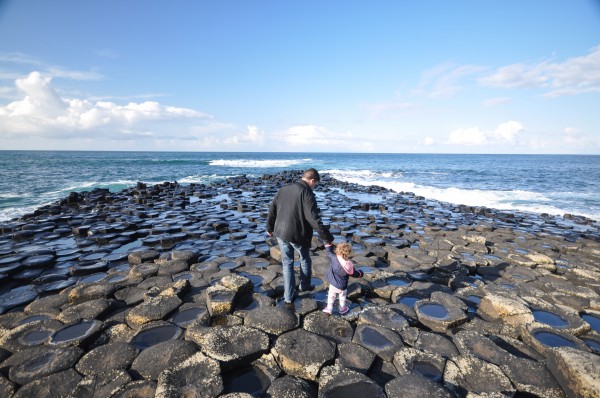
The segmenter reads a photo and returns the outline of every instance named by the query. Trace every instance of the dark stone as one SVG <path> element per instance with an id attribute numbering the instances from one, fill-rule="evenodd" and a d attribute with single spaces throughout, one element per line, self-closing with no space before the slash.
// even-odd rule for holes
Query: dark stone
<path id="1" fill-rule="evenodd" d="M 320 335 L 338 343 L 347 343 L 351 341 L 354 331 L 350 322 L 341 317 L 332 316 L 321 311 L 317 311 L 309 314 L 305 317 L 303 328 L 309 331 Z"/>
<path id="2" fill-rule="evenodd" d="M 451 398 L 454 396 L 440 384 L 433 381 L 420 375 L 412 373 L 407 373 L 396 378 L 389 382 L 385 386 L 385 391 L 388 398 L 420 397 L 435 398 Z"/>
<path id="3" fill-rule="evenodd" d="M 133 362 L 137 355 L 138 350 L 128 343 L 120 342 L 115 342 L 100 346 L 90 351 L 80 359 L 75 368 L 78 372 L 86 376 L 97 374 L 109 370 L 127 370 Z"/>
<path id="4" fill-rule="evenodd" d="M 133 362 L 131 366 L 131 373 L 137 377 L 141 377 L 147 380 L 157 380 L 161 372 L 165 370 L 171 369 L 196 353 L 200 349 L 197 345 L 190 341 L 180 340 L 170 340 L 155 345 L 148 348 L 141 352 Z"/>
<path id="5" fill-rule="evenodd" d="M 198 352 L 171 369 L 165 370 L 159 377 L 155 397 L 160 398 L 190 396 L 197 396 L 216 397 L 223 391 L 223 383 L 218 362 L 203 355 L 202 353 Z"/>
<path id="6" fill-rule="evenodd" d="M 78 347 L 50 348 L 52 347 L 39 346 L 17 352 L 1 364 L 3 369 L 7 369 L 10 380 L 18 384 L 23 385 L 38 379 L 67 369 L 74 365 L 84 352 Z"/>
<path id="7" fill-rule="evenodd" d="M 129 382 L 113 395 L 113 398 L 154 398 L 156 389 L 156 382 L 152 381 L 142 380 L 138 380 Z"/>
<path id="8" fill-rule="evenodd" d="M 75 370 L 69 368 L 67 370 L 49 375 L 35 380 L 21 387 L 12 398 L 50 397 L 67 397 L 73 392 L 82 378 Z M 4 397 L 10 397 L 10 395 L 1 395 Z"/>
<path id="9" fill-rule="evenodd" d="M 381 327 L 369 325 L 359 325 L 356 329 L 352 342 L 353 342 L 367 348 L 377 354 L 378 356 L 387 361 L 391 361 L 395 352 L 404 346 L 402 339 L 397 333 L 389 329 Z"/>
<path id="10" fill-rule="evenodd" d="M 299 323 L 298 318 L 295 313 L 284 308 L 269 306 L 262 306 L 247 312 L 244 318 L 245 324 L 262 331 L 273 335 L 278 336 L 297 327 Z"/>
<path id="11" fill-rule="evenodd" d="M 315 381 L 320 370 L 324 366 L 333 362 L 335 355 L 335 344 L 328 340 L 318 335 L 302 329 L 296 329 L 280 336 L 275 343 L 273 350 L 279 364 L 284 371 L 289 375 L 303 378 Z"/>
<path id="12" fill-rule="evenodd" d="M 90 397 L 97 398 L 108 397 L 131 381 L 131 378 L 126 370 L 110 370 L 103 372 L 89 375 L 82 379 L 72 393 L 72 398 L 86 398 Z"/>
<path id="13" fill-rule="evenodd" d="M 324 397 L 362 397 L 383 398 L 387 397 L 384 391 L 377 383 L 361 373 L 357 372 L 338 366 L 330 366 L 324 368 L 321 373 L 319 380 L 319 396 Z"/>

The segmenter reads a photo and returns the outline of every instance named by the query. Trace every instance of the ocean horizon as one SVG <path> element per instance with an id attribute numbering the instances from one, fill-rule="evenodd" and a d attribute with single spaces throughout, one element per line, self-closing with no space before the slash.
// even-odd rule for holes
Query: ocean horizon
<path id="1" fill-rule="evenodd" d="M 600 221 L 600 155 L 483 154 L 348 153 L 300 152 L 213 152 L 83 151 L 12 151 L 0 151 L 0 168 L 3 177 L 0 181 L 0 221 L 7 221 L 24 215 L 67 196 L 72 192 L 88 191 L 97 188 L 107 188 L 114 192 L 130 187 L 141 181 L 150 184 L 173 180 L 183 184 L 208 184 L 239 175 L 258 176 L 286 170 L 300 170 L 312 167 L 339 180 L 365 185 L 377 185 L 399 192 L 410 192 L 429 199 L 460 205 L 486 207 L 513 212 L 545 213 L 560 216 L 570 214 Z"/>

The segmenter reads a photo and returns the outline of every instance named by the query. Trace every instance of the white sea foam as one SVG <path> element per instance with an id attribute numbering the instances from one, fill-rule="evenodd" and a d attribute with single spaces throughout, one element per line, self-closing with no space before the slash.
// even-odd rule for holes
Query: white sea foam
<path id="1" fill-rule="evenodd" d="M 0 199 L 16 199 L 25 198 L 30 196 L 29 194 L 23 193 L 7 192 L 3 192 L 5 193 L 0 193 Z"/>
<path id="2" fill-rule="evenodd" d="M 426 198 L 448 203 L 491 208 L 510 211 L 522 211 L 538 213 L 545 213 L 561 216 L 568 213 L 584 216 L 596 220 L 600 220 L 600 214 L 581 211 L 579 209 L 561 208 L 548 203 L 555 203 L 558 197 L 569 198 L 568 193 L 558 193 L 549 194 L 520 190 L 492 190 L 464 189 L 452 187 L 448 188 L 442 188 L 419 185 L 412 182 L 395 180 L 389 177 L 399 177 L 399 175 L 390 176 L 386 173 L 379 173 L 368 170 L 351 171 L 345 170 L 327 170 L 333 177 L 340 180 L 365 186 L 376 185 L 398 192 L 410 192 Z"/>
<path id="3" fill-rule="evenodd" d="M 219 181 L 232 177 L 233 176 L 221 176 L 214 174 L 210 175 L 204 175 L 188 176 L 178 180 L 179 183 L 186 184 L 209 184 L 214 182 Z"/>
<path id="4" fill-rule="evenodd" d="M 50 204 L 51 202 L 46 203 L 36 204 L 35 205 L 19 207 L 9 207 L 0 209 L 0 222 L 8 221 L 22 216 L 29 213 L 33 212 L 40 207 Z"/>
<path id="5" fill-rule="evenodd" d="M 311 159 L 282 159 L 284 160 L 276 159 L 257 160 L 253 159 L 239 159 L 233 160 L 221 159 L 219 160 L 214 160 L 209 162 L 209 165 L 214 166 L 234 167 L 247 168 L 262 168 L 283 167 L 287 167 L 296 165 L 306 163 L 311 161 Z"/>

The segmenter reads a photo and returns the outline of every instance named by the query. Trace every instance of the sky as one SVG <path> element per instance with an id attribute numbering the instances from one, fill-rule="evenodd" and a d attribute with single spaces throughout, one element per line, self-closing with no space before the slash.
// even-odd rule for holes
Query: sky
<path id="1" fill-rule="evenodd" d="M 85 150 L 429 153 L 600 154 L 600 0 L 536 0 L 312 1 L 227 0 L 211 1 L 162 1 L 0 0 L 0 150 Z"/>

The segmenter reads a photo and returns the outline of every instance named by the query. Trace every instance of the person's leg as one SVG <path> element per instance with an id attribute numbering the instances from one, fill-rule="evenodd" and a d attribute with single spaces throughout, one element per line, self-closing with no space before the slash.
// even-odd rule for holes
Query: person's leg
<path id="1" fill-rule="evenodd" d="M 347 289 L 340 291 L 339 298 L 339 315 L 343 315 L 349 312 L 349 307 L 346 305 Z"/>
<path id="2" fill-rule="evenodd" d="M 278 238 L 277 239 L 281 253 L 282 271 L 284 282 L 284 301 L 288 303 L 292 302 L 293 297 L 295 288 L 294 261 L 294 247 L 289 243 Z"/>
<path id="3" fill-rule="evenodd" d="M 327 299 L 327 309 L 332 310 L 335 300 L 337 292 L 334 286 L 330 285 L 329 287 Z"/>
<path id="4" fill-rule="evenodd" d="M 340 291 L 339 296 L 339 308 L 340 310 L 344 308 L 346 306 L 347 290 L 347 289 Z"/>
<path id="5" fill-rule="evenodd" d="M 295 250 L 298 252 L 300 259 L 300 290 L 306 291 L 310 289 L 312 276 L 312 261 L 310 255 L 310 246 L 306 246 L 294 245 Z"/>
<path id="6" fill-rule="evenodd" d="M 327 298 L 327 306 L 322 310 L 330 315 L 333 311 L 333 307 L 335 300 L 337 294 L 338 294 L 339 290 L 337 289 L 332 285 L 330 285 L 329 288 Z"/>

